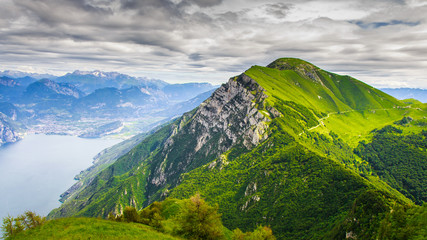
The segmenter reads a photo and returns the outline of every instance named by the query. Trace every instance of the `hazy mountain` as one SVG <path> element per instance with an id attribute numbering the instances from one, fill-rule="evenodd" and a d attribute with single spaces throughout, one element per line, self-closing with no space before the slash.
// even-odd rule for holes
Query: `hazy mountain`
<path id="1" fill-rule="evenodd" d="M 37 102 L 49 100 L 68 99 L 76 99 L 84 96 L 84 93 L 75 86 L 67 83 L 58 83 L 54 81 L 47 79 L 43 79 L 29 85 L 26 89 L 23 95 L 25 101 L 33 101 Z"/>
<path id="2" fill-rule="evenodd" d="M 35 79 L 44 75 L 19 72 L 5 71 L 6 76 L 0 76 L 0 102 L 8 102 L 19 105 L 21 116 L 20 122 L 26 125 L 33 131 L 43 133 L 73 134 L 83 136 L 102 136 L 108 132 L 113 132 L 102 126 L 112 122 L 125 120 L 124 126 L 120 127 L 121 131 L 117 134 L 131 135 L 149 130 L 153 127 L 183 113 L 201 103 L 205 99 L 195 98 L 189 107 L 179 104 L 215 87 L 206 83 L 170 84 L 163 81 L 143 78 L 138 78 L 115 72 L 87 71 L 76 71 L 60 77 L 53 77 L 49 79 Z M 75 122 L 81 119 L 85 122 Z"/>
<path id="3" fill-rule="evenodd" d="M 30 113 L 22 111 L 21 109 L 12 104 L 8 102 L 0 102 L 0 112 L 2 113 L 9 118 L 14 121 L 19 121 L 23 120 L 31 115 Z"/>
<path id="4" fill-rule="evenodd" d="M 141 140 L 139 144 L 91 179 L 87 185 L 77 191 L 58 209 L 51 211 L 50 217 L 78 216 L 105 217 L 111 212 L 116 214 L 129 205 L 140 209 L 155 201 L 167 197 L 186 198 L 198 192 L 210 202 L 218 204 L 224 225 L 230 229 L 240 228 L 244 231 L 253 231 L 259 224 L 271 226 L 278 239 L 344 239 L 350 235 L 353 239 L 375 239 L 382 219 L 395 206 L 413 206 L 413 202 L 406 197 L 421 196 L 426 186 L 422 171 L 426 167 L 426 127 L 427 106 L 422 104 L 411 106 L 353 78 L 330 73 L 302 60 L 285 58 L 277 60 L 265 67 L 254 66 L 238 76 L 232 78 L 218 89 L 198 107 Z M 388 160 L 405 161 L 405 155 L 412 159 L 405 170 L 396 173 L 392 167 L 380 168 L 389 165 Z M 396 157 L 393 150 L 398 146 L 404 154 Z M 402 117 L 411 116 L 411 123 L 401 123 Z M 417 182 L 412 185 L 399 185 L 407 182 Z M 389 185 L 401 186 L 398 191 Z M 417 170 L 421 174 L 407 174 Z M 377 134 L 386 134 L 381 138 L 377 138 Z"/>
<path id="5" fill-rule="evenodd" d="M 383 88 L 381 90 L 397 98 L 398 99 L 410 99 L 410 98 L 418 100 L 424 103 L 427 103 L 427 90 L 425 89 L 411 88 Z"/>
<path id="6" fill-rule="evenodd" d="M 160 80 L 152 80 L 144 78 L 139 78 L 115 72 L 88 71 L 77 71 L 79 70 L 73 72 L 57 78 L 57 82 L 70 83 L 75 85 L 86 93 L 89 94 L 97 89 L 109 87 L 113 87 L 119 89 L 128 88 L 132 86 L 141 86 L 147 88 L 161 88 L 168 84 Z"/>
<path id="7" fill-rule="evenodd" d="M 50 79 L 54 79 L 58 77 L 49 74 L 45 74 L 31 73 L 19 71 L 6 70 L 4 71 L 0 71 L 0 76 L 4 76 L 17 79 L 28 77 L 31 78 L 38 80 L 46 78 Z"/>
<path id="8" fill-rule="evenodd" d="M 167 108 L 167 109 L 157 113 L 154 115 L 163 116 L 169 116 L 167 117 L 179 116 L 183 113 L 190 111 L 200 105 L 204 100 L 208 99 L 215 90 L 216 89 L 212 89 L 208 91 L 200 94 L 193 98 L 189 100 L 175 104 Z"/>
<path id="9" fill-rule="evenodd" d="M 0 77 L 0 85 L 7 87 L 12 87 L 19 86 L 21 85 L 14 80 L 8 77 Z"/>
<path id="10" fill-rule="evenodd" d="M 32 83 L 36 82 L 37 81 L 41 79 L 39 79 L 27 76 L 19 78 L 15 78 L 13 79 L 21 85 L 21 86 L 26 87 Z M 51 79 L 56 79 L 54 78 L 48 78 Z"/>
<path id="11" fill-rule="evenodd" d="M 138 112 L 143 110 L 154 109 L 158 106 L 155 103 L 156 96 L 152 96 L 143 89 L 136 87 L 121 90 L 111 87 L 98 89 L 92 93 L 84 97 L 79 99 L 74 103 L 73 108 L 75 113 L 86 117 L 137 117 L 139 116 Z"/>
<path id="12" fill-rule="evenodd" d="M 25 89 L 24 87 L 13 79 L 8 77 L 0 77 L 0 101 L 17 101 Z"/>
<path id="13" fill-rule="evenodd" d="M 170 101 L 174 101 L 175 102 L 187 100 L 195 97 L 199 94 L 206 92 L 215 88 L 217 88 L 208 83 L 185 83 L 183 84 L 173 84 L 167 85 L 162 89 L 167 96 Z"/>

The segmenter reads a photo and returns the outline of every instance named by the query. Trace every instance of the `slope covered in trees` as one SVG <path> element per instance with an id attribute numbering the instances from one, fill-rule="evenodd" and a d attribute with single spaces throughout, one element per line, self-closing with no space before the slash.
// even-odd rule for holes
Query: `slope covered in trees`
<path id="1" fill-rule="evenodd" d="M 355 150 L 356 154 L 368 162 L 369 162 L 376 174 L 387 183 L 401 192 L 416 203 L 421 204 L 427 201 L 427 146 L 427 131 L 424 130 L 417 134 L 404 135 L 400 129 L 391 126 L 387 126 L 375 132 L 371 143 L 362 142 Z"/>

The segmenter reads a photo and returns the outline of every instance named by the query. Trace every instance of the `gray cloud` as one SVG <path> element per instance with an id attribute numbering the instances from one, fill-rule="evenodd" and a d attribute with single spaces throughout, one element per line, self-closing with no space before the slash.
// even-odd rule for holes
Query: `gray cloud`
<path id="1" fill-rule="evenodd" d="M 183 3 L 192 5 L 193 4 L 194 4 L 200 7 L 210 7 L 218 5 L 222 3 L 224 1 L 222 0 L 185 0 L 181 2 Z"/>
<path id="2" fill-rule="evenodd" d="M 266 12 L 269 14 L 273 15 L 278 18 L 282 18 L 286 17 L 287 13 L 288 12 L 290 8 L 289 5 L 282 3 L 276 3 L 272 4 L 267 4 L 266 8 Z"/>
<path id="3" fill-rule="evenodd" d="M 83 70 L 102 69 L 140 75 L 172 81 L 184 80 L 222 82 L 253 65 L 265 65 L 279 57 L 297 57 L 305 59 L 325 69 L 353 76 L 374 85 L 407 86 L 427 88 L 427 83 L 424 76 L 427 65 L 426 20 L 427 5 L 420 1 L 360 0 L 339 1 L 335 0 L 314 1 L 268 0 L 264 1 L 250 0 L 81 0 L 1 0 L 0 5 L 0 65 L 2 69 L 31 69 L 42 72 L 61 73 L 79 69 Z"/>

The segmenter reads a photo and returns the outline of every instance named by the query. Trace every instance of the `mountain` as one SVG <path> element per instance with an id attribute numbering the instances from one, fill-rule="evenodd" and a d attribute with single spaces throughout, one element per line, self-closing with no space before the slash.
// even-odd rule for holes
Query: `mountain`
<path id="1" fill-rule="evenodd" d="M 9 118 L 14 121 L 21 121 L 26 119 L 26 118 L 31 116 L 31 114 L 27 112 L 23 111 L 19 108 L 12 104 L 8 102 L 0 102 L 0 112 L 7 116 Z"/>
<path id="2" fill-rule="evenodd" d="M 1 72 L 0 71 L 0 76 L 4 76 L 16 79 L 24 78 L 30 78 L 38 80 L 46 78 L 49 79 L 53 79 L 57 78 L 56 76 L 48 74 L 44 74 L 32 73 L 18 71 L 6 70 Z"/>
<path id="3" fill-rule="evenodd" d="M 26 89 L 23 95 L 24 99 L 27 101 L 37 102 L 46 100 L 69 99 L 76 99 L 85 95 L 79 89 L 73 85 L 66 83 L 58 83 L 54 81 L 47 79 L 43 79 L 29 85 Z"/>
<path id="4" fill-rule="evenodd" d="M 14 78 L 16 82 L 17 82 L 24 87 L 26 87 L 30 85 L 30 84 L 35 82 L 41 79 L 34 78 L 29 76 L 24 76 L 26 77 Z M 54 78 L 48 78 L 51 79 L 55 79 L 56 77 Z M 48 79 L 46 78 L 41 78 L 44 79 Z"/>
<path id="5" fill-rule="evenodd" d="M 16 126 L 9 120 L 7 116 L 0 112 L 0 146 L 1 146 L 8 143 L 12 143 L 17 141 L 21 139 L 21 138 L 17 132 Z"/>
<path id="6" fill-rule="evenodd" d="M 20 83 L 13 79 L 8 77 L 0 77 L 0 101 L 17 101 L 22 93 L 23 93 L 25 89 Z"/>
<path id="7" fill-rule="evenodd" d="M 87 94 L 89 94 L 98 89 L 103 88 L 111 87 L 120 89 L 127 88 L 134 86 L 141 86 L 147 88 L 161 88 L 168 84 L 160 80 L 152 80 L 144 78 L 138 78 L 115 72 L 102 72 L 97 70 L 93 71 L 79 71 L 77 70 L 72 73 L 69 73 L 56 79 L 59 82 L 66 83 L 70 83 L 76 86 L 81 89 Z"/>
<path id="8" fill-rule="evenodd" d="M 351 77 L 330 73 L 300 59 L 284 58 L 273 62 L 266 67 L 254 66 L 238 76 L 232 78 L 218 89 L 198 107 L 146 137 L 136 146 L 108 167 L 101 171 L 80 191 L 66 200 L 60 208 L 53 210 L 48 216 L 52 218 L 70 216 L 106 217 L 110 212 L 121 213 L 125 206 L 131 205 L 139 209 L 155 201 L 168 197 L 187 198 L 198 192 L 210 202 L 218 204 L 224 225 L 230 229 L 240 228 L 245 231 L 252 231 L 259 225 L 270 225 L 278 239 L 376 239 L 380 223 L 393 206 L 413 206 L 413 202 L 390 185 L 395 172 L 388 170 L 389 179 L 372 164 L 362 146 L 375 141 L 377 150 L 386 149 L 385 142 L 378 143 L 375 139 L 375 133 L 393 125 L 414 140 L 407 142 L 409 150 L 416 147 L 425 152 L 423 131 L 427 130 L 425 125 L 398 125 L 403 117 L 410 116 L 414 122 L 421 121 L 427 117 L 427 105 L 418 103 L 405 103 Z M 419 155 L 422 159 L 415 162 L 425 170 L 424 155 Z M 421 190 L 415 186 L 410 192 Z"/>
<path id="9" fill-rule="evenodd" d="M 162 116 L 172 117 L 179 116 L 186 112 L 190 111 L 195 108 L 201 103 L 205 100 L 209 98 L 215 90 L 216 89 L 212 89 L 208 91 L 200 94 L 195 97 L 183 102 L 178 103 L 171 106 L 165 110 L 155 113 L 155 115 Z"/>
<path id="10" fill-rule="evenodd" d="M 178 97 L 172 97 L 160 89 L 146 88 L 138 86 L 134 86 L 124 89 L 111 88 L 113 87 L 98 89 L 88 95 L 77 100 L 74 105 L 74 112 L 82 116 L 89 117 L 106 117 L 110 116 L 135 118 L 145 116 L 148 114 L 168 118 L 178 116 L 183 113 L 191 110 L 209 97 L 213 90 L 210 84 L 203 87 L 198 87 L 194 89 L 192 84 L 188 86 L 192 93 L 183 94 L 178 101 Z M 205 90 L 206 87 L 210 91 L 197 95 L 201 91 Z M 186 99 L 196 94 L 197 96 L 190 99 Z"/>
<path id="11" fill-rule="evenodd" d="M 381 90 L 397 98 L 398 99 L 410 99 L 410 98 L 418 100 L 424 103 L 427 103 L 427 91 L 426 89 L 412 88 L 383 88 Z"/>
<path id="12" fill-rule="evenodd" d="M 170 101 L 175 102 L 184 101 L 195 97 L 199 94 L 209 91 L 217 87 L 215 87 L 208 83 L 186 83 L 182 84 L 171 84 L 167 85 L 163 88 L 162 89 L 163 91 L 167 96 Z"/>
<path id="13" fill-rule="evenodd" d="M 145 137 L 154 132 L 154 130 L 148 132 L 144 132 L 136 135 L 129 139 L 123 141 L 113 146 L 103 150 L 94 157 L 93 165 L 76 175 L 74 179 L 78 181 L 60 196 L 60 201 L 65 202 L 69 198 L 78 193 L 88 185 L 93 179 L 97 174 L 112 164 L 120 157 L 128 152 L 142 141 Z"/>
<path id="14" fill-rule="evenodd" d="M 145 89 L 133 86 L 127 89 L 120 90 L 112 87 L 104 88 L 95 90 L 94 92 L 84 97 L 79 99 L 74 103 L 73 108 L 75 113 L 86 117 L 138 117 L 142 115 L 144 111 L 146 112 L 157 107 L 156 101 L 162 97 L 158 95 L 152 95 Z"/>
<path id="15" fill-rule="evenodd" d="M 9 87 L 19 86 L 20 84 L 13 80 L 13 79 L 6 77 L 0 77 L 0 85 L 4 86 Z"/>

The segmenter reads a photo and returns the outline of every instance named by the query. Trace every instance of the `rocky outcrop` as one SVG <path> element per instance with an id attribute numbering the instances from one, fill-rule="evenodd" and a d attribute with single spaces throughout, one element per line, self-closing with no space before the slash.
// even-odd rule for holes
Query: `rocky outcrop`
<path id="1" fill-rule="evenodd" d="M 187 114 L 182 117 L 179 123 L 176 124 L 171 136 L 166 141 L 162 150 L 155 160 L 152 169 L 149 179 L 148 190 L 148 198 L 167 185 L 173 186 L 177 184 L 181 174 L 205 164 L 213 160 L 236 145 L 241 145 L 248 150 L 257 145 L 268 137 L 267 132 L 269 118 L 258 109 L 259 104 L 268 96 L 264 94 L 265 90 L 256 82 L 246 75 L 242 75 L 230 79 L 228 83 L 224 84 L 213 93 L 211 97 L 201 104 L 197 110 Z"/>
<path id="2" fill-rule="evenodd" d="M 2 115 L 0 112 L 0 146 L 1 146 L 8 143 L 12 143 L 17 141 L 21 139 L 19 135 L 15 131 L 13 128 L 6 120 Z"/>
<path id="3" fill-rule="evenodd" d="M 282 59 L 278 59 L 271 63 L 266 67 L 271 68 L 272 68 L 280 70 L 292 70 L 298 73 L 302 76 L 306 76 L 311 79 L 311 80 L 324 86 L 324 84 L 319 76 L 317 71 L 321 69 L 305 61 L 298 59 L 280 58 Z"/>

